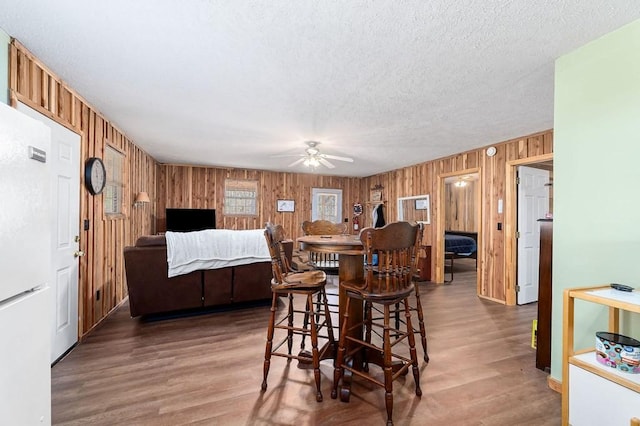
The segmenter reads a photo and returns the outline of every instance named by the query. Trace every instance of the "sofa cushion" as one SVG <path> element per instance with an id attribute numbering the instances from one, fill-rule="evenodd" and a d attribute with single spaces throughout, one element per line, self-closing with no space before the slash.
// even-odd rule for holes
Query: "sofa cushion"
<path id="1" fill-rule="evenodd" d="M 233 303 L 265 299 L 270 299 L 272 295 L 271 288 L 272 271 L 271 262 L 259 262 L 249 265 L 235 266 L 233 272 Z"/>
<path id="2" fill-rule="evenodd" d="M 138 238 L 136 242 L 136 247 L 159 246 L 166 246 L 166 239 L 165 235 L 146 235 Z"/>
<path id="3" fill-rule="evenodd" d="M 124 256 L 130 312 L 132 317 L 163 312 L 202 307 L 202 270 L 170 279 L 167 276 L 166 247 L 155 246 L 142 248 L 136 247 L 124 247 Z"/>
<path id="4" fill-rule="evenodd" d="M 227 268 L 204 270 L 203 273 L 203 304 L 205 307 L 231 304 L 233 300 L 232 297 L 232 278 L 233 268 L 227 266 Z"/>

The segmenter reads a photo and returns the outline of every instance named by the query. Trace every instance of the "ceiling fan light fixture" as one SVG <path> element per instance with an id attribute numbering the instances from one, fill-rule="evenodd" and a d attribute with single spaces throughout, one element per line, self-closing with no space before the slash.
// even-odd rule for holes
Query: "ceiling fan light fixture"
<path id="1" fill-rule="evenodd" d="M 454 185 L 457 187 L 465 187 L 467 184 L 467 182 L 463 180 L 459 180 L 454 183 Z"/>
<path id="2" fill-rule="evenodd" d="M 312 141 L 308 141 L 306 142 L 307 147 L 303 154 L 293 154 L 277 155 L 272 157 L 290 157 L 288 156 L 300 157 L 296 160 L 287 166 L 292 167 L 301 164 L 306 167 L 314 169 L 320 168 L 320 166 L 324 166 L 330 169 L 334 169 L 336 167 L 328 160 L 334 160 L 348 162 L 355 162 L 352 158 L 333 155 L 321 153 L 317 146 L 320 142 Z"/>
<path id="3" fill-rule="evenodd" d="M 310 156 L 306 158 L 305 158 L 303 162 L 303 165 L 307 167 L 314 168 L 314 169 L 318 167 L 320 164 L 320 163 L 319 159 L 315 156 Z"/>

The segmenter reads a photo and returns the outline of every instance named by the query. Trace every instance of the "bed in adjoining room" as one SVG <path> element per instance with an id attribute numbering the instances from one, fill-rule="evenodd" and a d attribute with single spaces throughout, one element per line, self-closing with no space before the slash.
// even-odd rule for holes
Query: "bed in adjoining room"
<path id="1" fill-rule="evenodd" d="M 445 231 L 445 251 L 451 258 L 471 258 L 476 259 L 476 266 L 477 264 L 477 232 L 455 231 Z"/>
<path id="2" fill-rule="evenodd" d="M 445 269 L 449 268 L 451 276 L 450 281 L 445 278 L 445 282 L 449 282 L 453 281 L 454 263 L 454 259 L 467 258 L 471 258 L 476 260 L 476 269 L 477 267 L 477 232 L 455 231 L 445 231 Z"/>

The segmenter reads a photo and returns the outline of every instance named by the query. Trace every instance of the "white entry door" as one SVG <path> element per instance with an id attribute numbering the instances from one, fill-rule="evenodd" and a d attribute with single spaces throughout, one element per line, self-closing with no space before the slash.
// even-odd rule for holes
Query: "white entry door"
<path id="1" fill-rule="evenodd" d="M 549 182 L 550 171 L 524 166 L 518 166 L 518 173 L 519 180 L 518 189 L 518 230 L 519 234 L 517 250 L 517 283 L 519 290 L 517 294 L 517 304 L 524 304 L 537 301 L 539 284 L 539 256 L 540 228 L 537 220 L 545 217 L 549 207 L 549 187 L 544 185 Z"/>
<path id="2" fill-rule="evenodd" d="M 51 127 L 51 153 L 49 157 L 51 173 L 50 187 L 52 203 L 51 210 L 52 268 L 50 277 L 53 312 L 51 331 L 52 340 L 51 345 L 52 350 L 50 359 L 52 363 L 76 343 L 78 338 L 78 298 L 79 236 L 80 154 L 81 136 L 27 106 L 19 102 L 17 109 Z"/>

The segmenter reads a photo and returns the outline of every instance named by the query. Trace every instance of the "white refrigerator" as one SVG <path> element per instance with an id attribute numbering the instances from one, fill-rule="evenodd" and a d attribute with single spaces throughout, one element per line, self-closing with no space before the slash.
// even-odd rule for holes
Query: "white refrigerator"
<path id="1" fill-rule="evenodd" d="M 34 425 L 49 425 L 51 421 L 51 385 L 50 350 L 51 296 L 48 285 L 51 260 L 51 219 L 49 170 L 50 130 L 45 125 L 0 102 L 0 424 L 25 426 Z"/>

